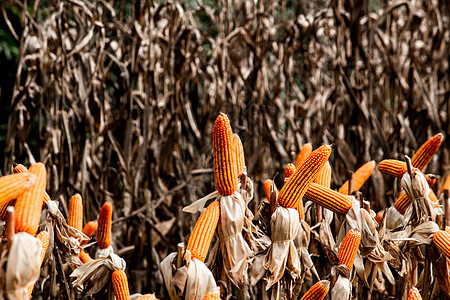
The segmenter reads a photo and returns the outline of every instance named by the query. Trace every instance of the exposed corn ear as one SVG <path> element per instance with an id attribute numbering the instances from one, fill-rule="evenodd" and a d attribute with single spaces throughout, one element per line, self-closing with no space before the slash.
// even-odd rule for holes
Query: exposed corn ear
<path id="1" fill-rule="evenodd" d="M 214 290 L 213 290 L 205 294 L 204 298 L 201 300 L 220 300 L 220 291 L 216 289 Z"/>
<path id="2" fill-rule="evenodd" d="M 312 286 L 304 295 L 301 299 L 302 300 L 320 300 L 324 299 L 328 292 L 329 291 L 330 283 L 328 280 L 321 280 Z"/>
<path id="3" fill-rule="evenodd" d="M 83 264 L 91 261 L 92 259 L 88 253 L 84 250 L 83 249 L 80 251 L 79 258 L 82 262 Z"/>
<path id="4" fill-rule="evenodd" d="M 406 163 L 398 160 L 392 159 L 386 159 L 381 161 L 378 167 L 379 171 L 384 174 L 400 178 L 407 172 L 407 168 Z"/>
<path id="5" fill-rule="evenodd" d="M 42 266 L 46 253 L 49 243 L 49 235 L 47 231 L 42 231 L 35 237 L 38 239 L 42 242 L 42 249 L 40 257 L 40 265 Z M 31 298 L 31 295 L 34 287 L 34 283 L 28 286 L 28 298 Z"/>
<path id="6" fill-rule="evenodd" d="M 295 172 L 296 169 L 294 164 L 290 163 L 289 162 L 286 166 L 284 174 L 284 182 L 286 183 L 289 179 Z"/>
<path id="7" fill-rule="evenodd" d="M 408 298 L 406 299 L 411 300 L 422 300 L 422 298 L 417 288 L 416 287 L 412 287 L 409 291 L 408 294 Z"/>
<path id="8" fill-rule="evenodd" d="M 186 249 L 190 251 L 192 255 L 191 257 L 199 260 L 203 262 L 206 258 L 209 247 L 216 228 L 219 220 L 220 212 L 220 208 L 219 201 L 212 202 L 200 216 L 192 232 L 187 245 Z"/>
<path id="9" fill-rule="evenodd" d="M 384 211 L 380 211 L 376 214 L 375 219 L 376 221 L 380 226 L 382 218 L 384 214 Z"/>
<path id="10" fill-rule="evenodd" d="M 24 165 L 20 164 L 18 164 L 13 168 L 13 172 L 14 174 L 28 172 L 28 170 Z M 50 196 L 46 193 L 48 192 L 44 192 L 43 204 L 44 203 L 45 203 L 50 200 L 51 200 Z"/>
<path id="11" fill-rule="evenodd" d="M 275 192 L 276 192 L 277 196 L 279 192 L 275 184 L 271 179 L 268 179 L 264 182 L 263 187 L 264 193 L 267 199 L 267 201 L 269 201 L 271 192 L 272 184 Z"/>
<path id="12" fill-rule="evenodd" d="M 303 145 L 301 150 L 297 156 L 295 164 L 296 169 L 297 167 L 298 169 L 303 162 L 309 155 L 312 151 L 312 145 L 309 143 L 307 143 Z"/>
<path id="13" fill-rule="evenodd" d="M 30 190 L 35 184 L 37 180 L 37 178 L 35 174 L 28 172 L 23 172 L 25 173 L 20 173 L 8 175 L 0 177 L 0 205 L 7 203 L 17 198 L 21 195 L 26 191 Z"/>
<path id="14" fill-rule="evenodd" d="M 328 161 L 327 161 L 323 167 L 322 167 L 317 176 L 314 182 L 325 187 L 330 188 L 331 188 L 331 179 L 332 173 L 331 167 Z"/>
<path id="15" fill-rule="evenodd" d="M 330 156 L 332 148 L 328 145 L 323 145 L 312 152 L 295 172 L 287 183 L 283 187 L 280 191 L 278 198 L 278 202 L 283 206 L 287 208 L 297 208 L 301 220 L 304 216 L 302 199 L 308 188 Z"/>
<path id="16" fill-rule="evenodd" d="M 233 133 L 232 132 L 228 117 L 225 114 L 221 113 L 217 118 L 214 124 L 213 131 L 213 145 L 214 167 L 214 174 L 216 189 L 222 195 L 231 195 L 236 191 L 238 182 L 237 181 L 238 176 L 236 162 L 236 157 L 234 153 L 231 141 Z"/>
<path id="17" fill-rule="evenodd" d="M 145 294 L 143 295 L 142 295 L 135 299 L 138 300 L 158 300 L 154 294 Z"/>
<path id="18" fill-rule="evenodd" d="M 446 257 L 450 259 L 450 232 L 441 230 L 437 232 L 436 232 L 433 237 L 433 241 L 435 245 Z"/>
<path id="19" fill-rule="evenodd" d="M 312 183 L 308 189 L 305 195 L 305 199 L 312 201 L 336 213 L 341 215 L 345 215 L 352 206 L 352 197 L 343 194 L 318 184 Z"/>
<path id="20" fill-rule="evenodd" d="M 240 138 L 235 132 L 232 136 L 232 143 L 236 158 L 236 163 L 237 173 L 239 177 L 241 175 L 243 171 L 243 167 L 245 166 L 245 159 L 243 146 L 242 142 Z"/>
<path id="21" fill-rule="evenodd" d="M 408 197 L 406 193 L 404 193 L 399 196 L 394 205 L 397 210 L 402 214 L 404 215 L 406 211 L 407 208 L 411 205 L 411 201 Z M 430 189 L 429 198 L 433 203 L 438 203 L 439 200 L 433 191 L 433 190 Z"/>
<path id="22" fill-rule="evenodd" d="M 446 180 L 445 180 L 441 190 L 443 192 L 445 190 L 450 190 L 450 173 L 446 178 Z"/>
<path id="23" fill-rule="evenodd" d="M 15 204 L 15 200 L 12 200 L 12 201 L 5 203 L 1 205 L 0 206 L 0 219 L 1 221 L 5 221 L 7 216 L 7 209 L 9 206 L 13 206 L 13 208 Z"/>
<path id="24" fill-rule="evenodd" d="M 436 182 L 437 180 L 436 176 L 433 174 L 424 174 L 426 180 L 430 188 L 432 188 Z"/>
<path id="25" fill-rule="evenodd" d="M 347 266 L 351 270 L 353 266 L 354 262 L 361 240 L 361 232 L 351 229 L 347 233 L 342 242 L 339 248 L 338 255 L 339 263 Z"/>
<path id="26" fill-rule="evenodd" d="M 419 169 L 421 171 L 423 171 L 428 163 L 429 163 L 433 156 L 437 151 L 441 144 L 443 136 L 440 132 L 426 141 L 419 149 L 416 153 L 411 159 L 412 166 Z"/>
<path id="27" fill-rule="evenodd" d="M 77 193 L 71 197 L 69 205 L 69 211 L 68 224 L 73 227 L 81 231 L 83 228 L 82 223 L 83 225 L 83 208 L 82 199 L 81 195 Z"/>
<path id="28" fill-rule="evenodd" d="M 117 300 L 129 300 L 130 296 L 127 277 L 124 271 L 120 269 L 116 270 L 112 273 L 112 280 L 114 292 L 116 299 Z"/>
<path id="29" fill-rule="evenodd" d="M 98 220 L 97 239 L 97 244 L 100 249 L 104 249 L 108 248 L 111 244 L 111 231 L 112 211 L 112 207 L 110 203 L 109 202 L 105 202 L 100 211 Z"/>
<path id="30" fill-rule="evenodd" d="M 376 166 L 375 161 L 370 161 L 361 166 L 353 175 L 352 182 L 354 191 L 358 191 L 363 185 L 370 177 Z M 340 188 L 338 191 L 344 194 L 348 194 L 348 186 L 349 182 L 347 180 Z"/>
<path id="31" fill-rule="evenodd" d="M 38 229 L 46 185 L 47 175 L 45 165 L 41 163 L 36 163 L 29 168 L 29 172 L 35 174 L 37 178 L 36 184 L 30 189 L 17 198 L 15 206 L 16 214 L 16 232 L 26 232 L 32 235 L 35 235 Z M 24 173 L 18 173 L 21 174 L 26 174 Z"/>
<path id="32" fill-rule="evenodd" d="M 89 237 L 89 238 L 92 237 L 97 229 L 98 224 L 97 220 L 96 220 L 88 222 L 83 228 L 82 231 L 85 235 Z"/>

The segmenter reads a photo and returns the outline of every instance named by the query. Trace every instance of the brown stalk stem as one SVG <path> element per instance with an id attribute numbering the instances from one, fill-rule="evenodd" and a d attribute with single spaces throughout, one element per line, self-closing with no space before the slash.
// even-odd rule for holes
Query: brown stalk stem
<path id="1" fill-rule="evenodd" d="M 176 268 L 178 269 L 182 266 L 183 258 L 185 251 L 185 247 L 184 243 L 178 243 L 177 246 L 177 255 Z"/>
<path id="2" fill-rule="evenodd" d="M 322 221 L 323 213 L 323 209 L 321 205 L 317 204 L 315 204 L 316 208 L 316 214 L 317 222 L 315 223 L 320 223 Z"/>
<path id="3" fill-rule="evenodd" d="M 348 195 L 352 195 L 353 189 L 353 178 L 354 172 L 350 171 L 347 171 L 348 188 Z"/>
<path id="4" fill-rule="evenodd" d="M 446 226 L 450 226 L 450 203 L 449 194 L 449 190 L 444 190 L 443 207 L 444 205 L 444 215 L 445 221 L 444 228 L 443 227 L 444 231 Z"/>
<path id="5" fill-rule="evenodd" d="M 426 246 L 424 255 L 425 257 L 424 271 L 423 283 L 424 281 L 422 295 L 424 299 L 429 299 L 428 294 L 429 296 L 429 290 L 431 278 L 430 275 L 430 268 L 431 268 L 429 255 L 428 254 L 428 246 L 427 248 Z"/>
<path id="6" fill-rule="evenodd" d="M 411 159 L 406 155 L 405 154 L 406 163 L 409 176 L 410 174 L 411 180 L 413 177 L 412 170 L 412 166 Z"/>

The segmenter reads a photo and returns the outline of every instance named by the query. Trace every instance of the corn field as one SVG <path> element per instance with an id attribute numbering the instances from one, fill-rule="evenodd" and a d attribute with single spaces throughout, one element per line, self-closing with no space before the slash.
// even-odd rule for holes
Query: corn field
<path id="1" fill-rule="evenodd" d="M 9 234 L 7 221 L 0 249 L 0 267 L 6 263 L 13 232 L 49 232 L 48 247 L 32 295 L 32 299 L 113 299 L 115 291 L 126 289 L 131 295 L 153 293 L 160 299 L 203 299 L 170 294 L 161 269 L 161 261 L 175 252 L 178 271 L 186 247 L 195 256 L 190 238 L 200 213 L 186 213 L 182 209 L 216 190 L 222 197 L 233 197 L 236 188 L 228 194 L 219 190 L 216 174 L 222 168 L 213 161 L 221 147 L 213 148 L 213 129 L 221 113 L 228 115 L 231 130 L 241 138 L 246 168 L 240 172 L 237 191 L 244 193 L 246 217 L 251 213 L 249 232 L 261 234 L 250 247 L 253 264 L 263 266 L 262 255 L 270 256 L 269 242 L 280 228 L 270 226 L 271 216 L 285 217 L 278 207 L 294 212 L 301 205 L 304 215 L 297 220 L 304 235 L 299 251 L 299 279 L 288 269 L 253 277 L 243 284 L 227 270 L 226 253 L 218 246 L 217 258 L 224 258 L 212 271 L 222 299 L 305 299 L 309 287 L 329 294 L 323 299 L 345 299 L 338 295 L 331 297 L 333 286 L 343 285 L 341 277 L 350 282 L 350 295 L 358 299 L 410 299 L 407 292 L 415 285 L 424 299 L 450 299 L 450 235 L 448 241 L 444 225 L 450 226 L 450 207 L 442 189 L 450 171 L 450 88 L 449 73 L 450 11 L 447 1 L 277 1 L 198 1 L 4 0 L 1 5 L 3 17 L 8 25 L 8 7 L 20 11 L 22 32 L 10 27 L 12 34 L 21 42 L 12 99 L 1 99 L 10 108 L 1 177 L 14 176 L 26 181 L 14 197 L 2 199 L 2 183 L 0 179 L 0 216 L 7 215 L 2 202 L 16 201 L 15 226 Z M 80 262 L 110 249 L 124 261 L 113 261 L 114 271 L 96 283 L 75 284 L 71 274 L 78 271 L 75 282 L 83 276 Z M 436 214 L 434 208 L 423 214 L 424 205 L 410 205 L 412 194 L 417 196 L 402 179 L 403 174 L 429 181 L 434 197 L 441 202 L 441 213 Z M 285 165 L 296 162 L 297 155 L 309 143 L 313 150 L 329 145 L 331 154 L 321 156 L 320 164 L 296 165 L 292 174 L 284 178 Z M 32 194 L 42 200 L 36 206 L 39 228 L 18 230 L 19 207 Z M 352 223 L 345 218 L 359 200 L 357 233 L 346 238 Z M 440 143 L 426 159 L 419 149 L 434 136 Z M 83 226 L 99 218 L 96 238 L 91 241 Z M 355 171 L 370 161 L 373 167 L 364 180 Z M 395 225 L 387 223 L 404 187 L 403 204 L 396 204 Z M 361 223 L 361 214 L 374 220 L 377 212 L 384 212 L 378 223 Z M 217 235 L 213 227 L 209 243 L 220 245 L 220 220 Z M 266 179 L 273 179 L 272 191 L 264 192 Z M 78 215 L 74 215 L 75 200 L 83 203 Z M 301 186 L 298 199 L 289 198 L 297 186 Z M 337 243 L 349 240 L 343 255 Z M 0 294 L 0 299 L 28 299 Z M 5 282 L 3 268 L 0 272 L 0 289 Z M 205 264 L 215 258 L 210 248 Z M 116 284 L 125 276 L 127 287 Z M 225 206 L 219 198 L 221 216 Z M 25 170 L 12 170 L 21 163 Z M 42 162 L 46 173 L 38 170 Z"/>

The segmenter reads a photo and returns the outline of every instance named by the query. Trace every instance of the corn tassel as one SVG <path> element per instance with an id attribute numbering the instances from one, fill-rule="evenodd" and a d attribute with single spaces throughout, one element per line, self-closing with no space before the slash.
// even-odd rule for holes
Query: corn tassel
<path id="1" fill-rule="evenodd" d="M 351 207 L 353 203 L 351 197 L 340 193 L 318 184 L 312 183 L 308 189 L 305 195 L 305 199 L 309 200 L 322 206 L 336 213 L 341 215 L 345 215 Z"/>
<path id="2" fill-rule="evenodd" d="M 113 287 L 116 300 L 129 300 L 130 296 L 127 277 L 124 271 L 120 269 L 113 271 L 111 278 L 112 278 Z"/>
<path id="3" fill-rule="evenodd" d="M 81 195 L 77 193 L 71 197 L 69 205 L 69 210 L 68 225 L 73 227 L 81 231 L 83 227 L 82 225 L 83 223 L 83 207 Z"/>
<path id="4" fill-rule="evenodd" d="M 236 163 L 237 173 L 239 177 L 241 175 L 243 171 L 243 167 L 245 166 L 245 158 L 243 146 L 242 142 L 240 138 L 237 134 L 233 134 L 232 137 L 232 143 L 236 158 Z"/>
<path id="5" fill-rule="evenodd" d="M 145 294 L 143 295 L 142 295 L 135 299 L 138 300 L 158 300 L 154 294 Z"/>
<path id="6" fill-rule="evenodd" d="M 28 172 L 28 170 L 24 165 L 20 164 L 18 164 L 13 168 L 13 172 L 14 174 Z M 50 200 L 51 200 L 50 196 L 45 191 L 44 196 L 43 203 L 45 203 Z"/>
<path id="7" fill-rule="evenodd" d="M 45 165 L 41 163 L 33 164 L 29 169 L 29 171 L 37 176 L 37 183 L 30 189 L 17 198 L 15 206 L 16 214 L 16 232 L 26 232 L 32 235 L 35 235 L 38 229 L 45 190 L 46 186 L 47 176 Z"/>
<path id="8" fill-rule="evenodd" d="M 85 235 L 89 237 L 89 238 L 92 237 L 97 229 L 98 224 L 97 220 L 96 220 L 88 222 L 83 228 L 82 231 Z"/>
<path id="9" fill-rule="evenodd" d="M 321 280 L 312 286 L 304 295 L 301 299 L 302 300 L 320 300 L 324 299 L 328 292 L 329 291 L 330 283 L 328 280 Z"/>
<path id="10" fill-rule="evenodd" d="M 435 245 L 446 257 L 450 259 L 450 233 L 449 231 L 445 231 L 439 230 L 441 231 L 436 232 L 433 237 L 433 241 Z"/>
<path id="11" fill-rule="evenodd" d="M 296 169 L 297 167 L 298 169 L 303 162 L 309 155 L 312 151 L 312 145 L 309 143 L 305 143 L 307 144 L 304 144 L 301 150 L 297 156 L 295 164 Z"/>
<path id="12" fill-rule="evenodd" d="M 215 290 L 211 291 L 205 294 L 204 298 L 201 300 L 220 300 L 220 291 L 218 290 Z"/>
<path id="13" fill-rule="evenodd" d="M 441 144 L 443 136 L 440 132 L 426 141 L 419 149 L 416 153 L 411 159 L 412 166 L 419 169 L 421 171 L 423 171 L 434 155 L 437 151 Z"/>
<path id="14" fill-rule="evenodd" d="M 228 117 L 225 114 L 221 113 L 217 118 L 214 124 L 213 131 L 213 145 L 214 167 L 214 174 L 216 189 L 222 195 L 231 195 L 236 191 L 238 182 L 237 177 L 236 157 L 234 153 L 231 141 L 232 137 L 232 132 Z"/>
<path id="15" fill-rule="evenodd" d="M 278 198 L 278 202 L 283 206 L 287 208 L 297 208 L 299 213 L 300 221 L 304 216 L 302 199 L 308 188 L 316 177 L 318 173 L 330 156 L 332 148 L 328 145 L 323 145 L 311 153 L 291 177 L 289 181 L 286 183 L 280 191 Z"/>
<path id="16" fill-rule="evenodd" d="M 411 300 L 422 300 L 422 298 L 417 288 L 416 287 L 412 287 L 409 291 L 408 294 L 408 298 L 406 299 Z"/>
<path id="17" fill-rule="evenodd" d="M 357 192 L 370 177 L 376 166 L 375 161 L 370 161 L 361 166 L 354 174 L 352 180 L 353 190 Z M 349 182 L 347 180 L 340 188 L 338 191 L 344 194 L 348 194 L 348 186 Z"/>
<path id="18" fill-rule="evenodd" d="M 22 195 L 25 192 L 29 190 L 34 186 L 37 181 L 37 178 L 35 174 L 28 172 L 13 174 L 0 177 L 0 205 L 8 203 Z"/>
<path id="19" fill-rule="evenodd" d="M 93 259 L 90 256 L 85 250 L 81 249 L 79 256 L 79 258 L 82 262 L 83 264 L 91 261 Z"/>
<path id="20" fill-rule="evenodd" d="M 331 167 L 328 161 L 327 161 L 323 167 L 322 167 L 317 176 L 314 182 L 325 187 L 330 188 L 331 188 L 331 178 L 332 172 Z"/>
<path id="21" fill-rule="evenodd" d="M 220 212 L 220 208 L 219 201 L 212 202 L 200 216 L 195 226 L 189 239 L 188 244 L 186 249 L 190 251 L 192 255 L 191 257 L 199 260 L 203 262 L 205 261 L 210 244 L 219 220 Z"/>
<path id="22" fill-rule="evenodd" d="M 337 256 L 339 260 L 339 264 L 345 265 L 351 270 L 353 266 L 354 262 L 361 240 L 361 233 L 352 229 L 348 231 L 341 244 Z"/>
<path id="23" fill-rule="evenodd" d="M 46 253 L 49 243 L 49 235 L 47 231 L 42 231 L 35 237 L 38 238 L 42 243 L 42 249 L 40 259 L 40 265 L 42 266 Z M 31 295 L 34 287 L 34 283 L 28 286 L 28 298 L 31 298 Z"/>
<path id="24" fill-rule="evenodd" d="M 98 220 L 97 239 L 97 244 L 100 249 L 104 249 L 108 248 L 111 244 L 111 231 L 112 211 L 112 207 L 110 203 L 109 202 L 105 202 L 100 211 Z"/>
<path id="25" fill-rule="evenodd" d="M 288 164 L 287 164 L 285 169 L 284 176 L 284 182 L 286 183 L 293 174 L 295 173 L 296 169 L 294 164 L 290 163 Z"/>

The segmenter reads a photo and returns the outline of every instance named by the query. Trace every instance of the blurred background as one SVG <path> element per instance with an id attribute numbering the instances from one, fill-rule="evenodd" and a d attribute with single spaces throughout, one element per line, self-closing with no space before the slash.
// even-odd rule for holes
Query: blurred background
<path id="1" fill-rule="evenodd" d="M 430 137 L 439 132 L 444 134 L 444 143 L 425 171 L 444 177 L 449 173 L 450 93 L 449 71 L 450 15 L 447 1 L 371 1 L 367 0 L 305 1 L 259 1 L 255 0 L 189 1 L 46 0 L 38 1 L 4 0 L 1 4 L 0 31 L 0 151 L 2 175 L 11 173 L 14 163 L 44 162 L 48 171 L 47 193 L 60 203 L 61 212 L 67 214 L 68 201 L 75 192 L 83 196 L 85 222 L 96 219 L 101 205 L 108 200 L 113 204 L 113 247 L 126 260 L 131 292 L 155 292 L 163 299 L 164 289 L 158 263 L 168 254 L 176 250 L 176 244 L 186 240 L 198 216 L 180 212 L 183 207 L 215 190 L 214 186 L 211 135 L 214 120 L 221 111 L 228 115 L 233 129 L 243 140 L 248 173 L 255 184 L 255 198 L 249 205 L 255 212 L 262 199 L 262 181 L 274 177 L 281 187 L 284 165 L 293 161 L 304 143 L 309 142 L 316 148 L 324 143 L 335 143 L 330 162 L 333 170 L 332 187 L 339 187 L 346 179 L 346 170 L 354 171 L 367 161 L 388 158 L 404 159 L 405 154 L 410 156 Z M 392 204 L 392 180 L 375 172 L 363 192 L 376 212 Z"/>

